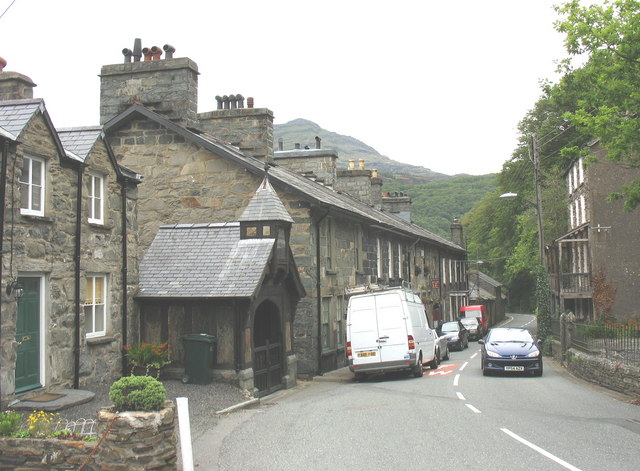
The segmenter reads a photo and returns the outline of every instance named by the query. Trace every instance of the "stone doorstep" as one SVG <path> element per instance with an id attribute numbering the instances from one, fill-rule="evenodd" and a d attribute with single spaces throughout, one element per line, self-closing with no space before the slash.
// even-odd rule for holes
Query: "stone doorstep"
<path id="1" fill-rule="evenodd" d="M 30 410 L 28 411 L 39 410 L 49 412 L 55 412 L 70 407 L 89 402 L 95 397 L 95 393 L 86 390 L 66 389 L 48 391 L 53 394 L 63 394 L 63 396 L 53 400 L 44 402 L 36 401 L 31 401 L 27 399 L 15 401 L 7 407 L 12 410 Z"/>

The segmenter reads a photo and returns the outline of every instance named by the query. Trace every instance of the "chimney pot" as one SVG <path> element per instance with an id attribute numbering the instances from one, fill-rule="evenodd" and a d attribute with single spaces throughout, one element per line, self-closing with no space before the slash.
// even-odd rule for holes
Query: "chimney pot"
<path id="1" fill-rule="evenodd" d="M 166 44 L 163 47 L 164 52 L 165 50 L 165 59 L 172 59 L 173 57 L 173 53 L 175 52 L 175 48 L 172 45 Z"/>
<path id="2" fill-rule="evenodd" d="M 139 62 L 141 58 L 142 54 L 141 49 L 141 39 L 137 37 L 134 41 L 133 55 L 134 61 L 135 62 Z"/>
<path id="3" fill-rule="evenodd" d="M 254 106 L 254 98 L 252 97 L 248 97 L 247 100 L 247 107 L 249 108 L 253 108 Z"/>
<path id="4" fill-rule="evenodd" d="M 295 143 L 294 147 L 296 148 L 294 149 L 300 149 L 300 143 Z"/>
<path id="5" fill-rule="evenodd" d="M 278 143 L 278 147 L 279 151 L 283 151 L 284 144 L 283 143 L 283 138 L 279 138 Z"/>
<path id="6" fill-rule="evenodd" d="M 364 159 L 360 159 L 358 160 L 359 164 L 359 168 L 360 170 L 364 170 L 365 168 L 365 161 Z"/>
<path id="7" fill-rule="evenodd" d="M 0 72 L 2 72 L 4 68 L 7 64 L 7 62 L 4 58 L 0 57 Z"/>
<path id="8" fill-rule="evenodd" d="M 350 170 L 354 170 L 355 166 L 355 161 L 351 159 L 350 161 L 349 159 L 348 165 L 348 169 Z"/>
<path id="9" fill-rule="evenodd" d="M 372 169 L 372 178 L 378 178 L 378 174 L 377 169 Z"/>
<path id="10" fill-rule="evenodd" d="M 321 147 L 321 138 L 317 136 L 315 138 L 316 145 L 316 149 L 320 149 Z"/>

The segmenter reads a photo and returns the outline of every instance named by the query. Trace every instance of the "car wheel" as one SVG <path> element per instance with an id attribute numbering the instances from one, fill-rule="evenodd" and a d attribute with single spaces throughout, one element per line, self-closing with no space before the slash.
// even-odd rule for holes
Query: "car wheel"
<path id="1" fill-rule="evenodd" d="M 437 369 L 439 364 L 439 352 L 436 352 L 436 355 L 435 355 L 433 360 L 429 363 L 430 368 L 433 369 Z"/>
<path id="2" fill-rule="evenodd" d="M 485 368 L 484 360 L 482 360 L 481 363 L 481 367 L 483 376 L 487 376 L 489 375 L 489 371 Z"/>
<path id="3" fill-rule="evenodd" d="M 414 377 L 418 378 L 423 376 L 422 358 L 421 354 L 417 363 L 413 368 L 412 371 Z"/>
<path id="4" fill-rule="evenodd" d="M 533 376 L 540 377 L 541 377 L 543 373 L 543 369 L 542 365 L 541 365 L 539 370 L 534 370 L 533 375 Z"/>
<path id="5" fill-rule="evenodd" d="M 449 360 L 450 356 L 449 355 L 449 351 L 448 344 L 446 347 L 445 354 L 443 358 L 443 360 Z"/>

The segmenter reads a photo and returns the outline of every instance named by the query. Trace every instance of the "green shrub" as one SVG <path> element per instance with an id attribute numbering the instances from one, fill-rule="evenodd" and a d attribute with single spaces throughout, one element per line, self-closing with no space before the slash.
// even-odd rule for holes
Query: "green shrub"
<path id="1" fill-rule="evenodd" d="M 114 404 L 119 411 L 133 410 L 148 411 L 156 411 L 163 408 L 166 397 L 166 391 L 162 383 L 153 377 L 145 376 L 125 376 L 113 383 L 109 392 L 109 398 Z"/>
<path id="2" fill-rule="evenodd" d="M 14 435 L 17 431 L 19 427 L 23 417 L 23 415 L 17 412 L 13 411 L 6 411 L 1 413 L 0 414 L 0 436 L 9 437 Z"/>

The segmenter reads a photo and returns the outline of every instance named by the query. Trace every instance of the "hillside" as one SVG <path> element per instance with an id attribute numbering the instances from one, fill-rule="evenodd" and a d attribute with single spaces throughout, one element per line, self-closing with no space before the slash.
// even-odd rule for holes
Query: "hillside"
<path id="1" fill-rule="evenodd" d="M 496 190 L 496 173 L 478 176 L 457 176 L 424 184 L 405 184 L 398 181 L 385 181 L 383 185 L 384 191 L 397 192 L 402 192 L 410 196 L 412 200 L 412 218 L 413 222 L 443 237 L 450 239 L 450 227 L 454 218 L 460 218 L 471 210 L 473 206 L 487 194 Z"/>
<path id="2" fill-rule="evenodd" d="M 292 150 L 297 142 L 302 147 L 315 148 L 315 137 L 319 136 L 322 140 L 322 148 L 337 150 L 339 157 L 337 164 L 339 168 L 347 168 L 348 160 L 364 159 L 366 163 L 366 168 L 371 169 L 376 168 L 381 175 L 394 175 L 394 178 L 406 183 L 424 183 L 436 180 L 449 178 L 448 175 L 438 173 L 423 167 L 407 164 L 392 160 L 388 157 L 380 154 L 373 148 L 358 139 L 326 130 L 310 120 L 296 119 L 286 123 L 274 125 L 274 144 L 277 150 L 278 141 L 282 137 L 284 144 L 284 150 Z"/>
<path id="3" fill-rule="evenodd" d="M 297 142 L 302 147 L 315 148 L 315 136 L 322 138 L 322 148 L 337 150 L 339 157 L 338 168 L 346 168 L 350 159 L 365 159 L 367 169 L 376 168 L 383 179 L 383 191 L 402 192 L 412 197 L 412 220 L 417 224 L 443 237 L 450 239 L 450 226 L 454 217 L 462 217 L 487 193 L 495 190 L 495 174 L 476 176 L 463 175 L 451 176 L 435 172 L 423 167 L 402 163 L 380 154 L 373 148 L 358 139 L 328 131 L 311 121 L 303 119 L 297 119 L 286 123 L 274 125 L 274 140 L 276 147 L 279 139 L 283 139 L 285 150 L 293 149 Z"/>

